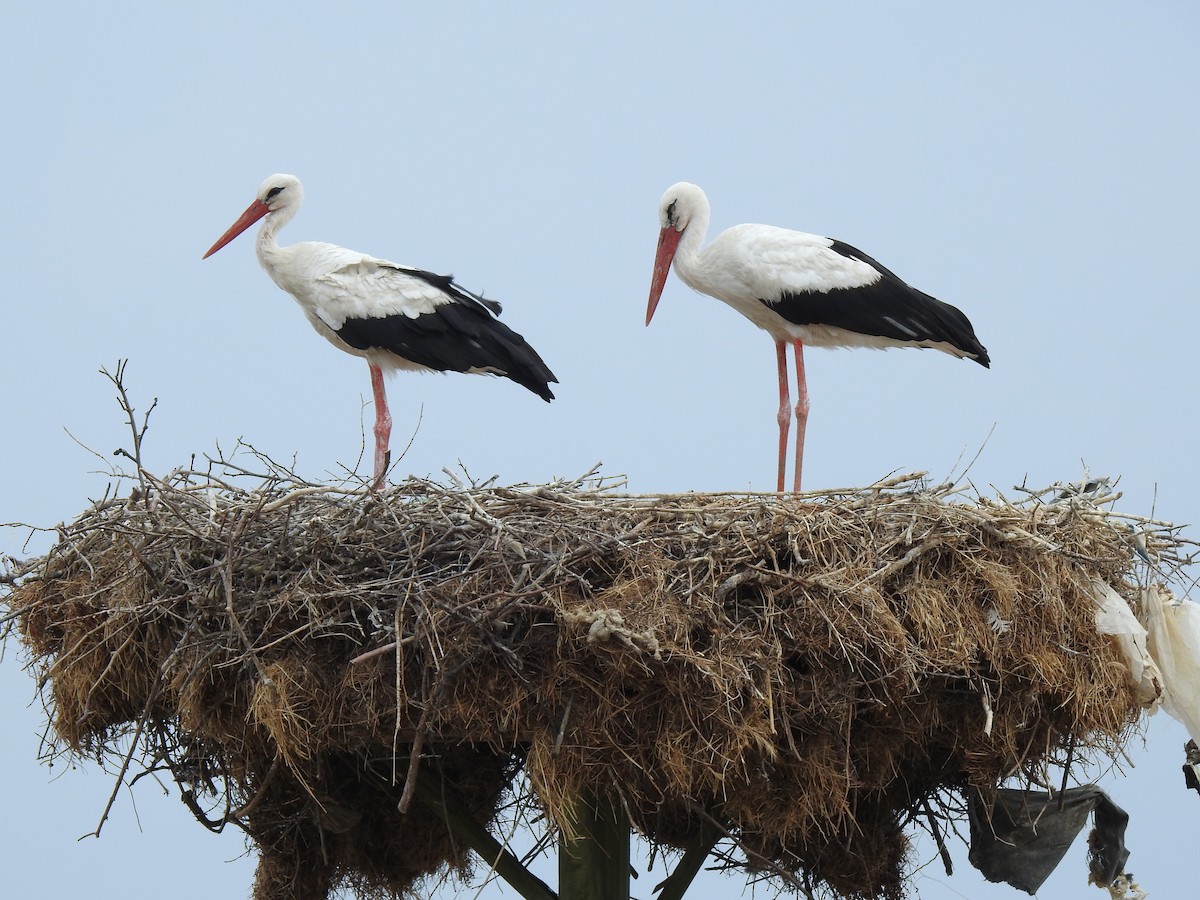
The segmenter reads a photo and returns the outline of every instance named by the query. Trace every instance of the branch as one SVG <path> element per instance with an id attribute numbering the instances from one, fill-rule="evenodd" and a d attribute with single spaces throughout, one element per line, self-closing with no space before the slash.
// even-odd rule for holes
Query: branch
<path id="1" fill-rule="evenodd" d="M 706 817 L 701 822 L 700 828 L 690 840 L 684 854 L 668 877 L 654 888 L 654 892 L 659 892 L 657 900 L 681 900 L 716 844 L 722 836 L 721 831 L 712 824 L 711 820 Z"/>
<path id="2" fill-rule="evenodd" d="M 523 865 L 515 855 L 493 837 L 467 810 L 463 802 L 448 784 L 435 782 L 427 770 L 421 769 L 414 780 L 415 794 L 420 801 L 443 819 L 450 830 L 465 843 L 526 900 L 559 900 L 554 891 Z"/>
<path id="3" fill-rule="evenodd" d="M 138 427 L 134 408 L 126 390 L 123 379 L 128 359 L 118 360 L 114 373 L 102 366 L 100 372 L 113 384 L 117 391 L 119 404 L 125 413 L 132 437 L 133 453 L 121 448 L 114 451 L 113 456 L 123 456 L 131 460 L 136 467 L 138 478 L 145 493 L 147 488 L 143 470 L 142 453 L 142 444 L 148 427 L 149 417 L 157 405 L 157 397 L 153 400 L 143 417 L 141 427 Z"/>

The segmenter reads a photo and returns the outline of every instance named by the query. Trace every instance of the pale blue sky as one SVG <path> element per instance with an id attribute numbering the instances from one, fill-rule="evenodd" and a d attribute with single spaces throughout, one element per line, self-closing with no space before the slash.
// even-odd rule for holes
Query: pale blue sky
<path id="1" fill-rule="evenodd" d="M 1083 467 L 1122 478 L 1122 509 L 1188 523 L 1200 518 L 1191 402 L 1197 369 L 1196 209 L 1200 209 L 1200 10 L 1191 2 L 761 3 L 751 11 L 700 3 L 497 4 L 233 3 L 7 4 L 0 40 L 0 73 L 5 81 L 4 206 L 5 440 L 0 441 L 0 520 L 49 525 L 75 517 L 106 485 L 97 461 L 65 433 L 106 454 L 127 439 L 100 367 L 129 357 L 128 384 L 140 406 L 159 398 L 147 441 L 147 466 L 159 473 L 242 437 L 315 479 L 355 463 L 371 415 L 366 365 L 329 347 L 259 269 L 245 237 L 203 263 L 199 259 L 273 171 L 302 177 L 308 203 L 280 240 L 320 239 L 442 272 L 505 303 L 505 320 L 537 347 L 562 382 L 550 406 L 503 379 L 399 375 L 389 386 L 397 447 L 422 423 L 399 473 L 437 474 L 448 465 L 513 483 L 583 473 L 597 460 L 639 492 L 772 488 L 774 480 L 776 382 L 770 340 L 721 304 L 670 281 L 651 329 L 643 326 L 662 190 L 684 178 L 702 185 L 713 203 L 713 230 L 750 220 L 823 233 L 856 245 L 920 288 L 965 310 L 994 360 L 990 371 L 931 352 L 810 351 L 812 405 L 805 470 L 809 487 L 866 484 L 896 470 L 924 469 L 941 479 L 988 440 L 970 474 L 984 490 L 1076 478 Z M 96 826 L 111 780 L 91 767 L 52 772 L 36 764 L 41 717 L 15 641 L 0 666 L 4 710 L 0 885 L 8 896 L 100 896 L 207 898 L 247 895 L 253 870 L 235 834 L 214 839 L 149 782 L 121 798 L 101 840 L 75 840 Z M 1107 785 L 1132 815 L 1130 867 L 1157 898 L 1179 896 L 1191 863 L 1200 799 L 1180 786 L 1181 729 L 1158 717 L 1126 776 Z M 945 880 L 936 861 L 916 879 L 921 899 L 1015 897 L 1011 888 L 981 885 L 956 844 L 957 875 Z M 1077 847 L 1042 896 L 1097 899 Z M 707 897 L 739 897 L 740 881 L 712 878 Z M 0 551 L 21 555 L 23 533 L 0 530 Z"/>

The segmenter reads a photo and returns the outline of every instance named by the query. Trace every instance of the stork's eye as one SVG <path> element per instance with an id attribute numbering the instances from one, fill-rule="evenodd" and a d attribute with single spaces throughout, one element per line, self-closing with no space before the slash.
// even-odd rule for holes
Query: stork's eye
<path id="1" fill-rule="evenodd" d="M 285 189 L 282 187 L 274 187 L 266 193 L 266 199 L 269 200 L 274 198 L 281 193 Z"/>
<path id="2" fill-rule="evenodd" d="M 667 219 L 669 223 L 673 225 L 676 221 L 676 212 L 675 212 L 677 201 L 673 200 L 667 207 Z"/>

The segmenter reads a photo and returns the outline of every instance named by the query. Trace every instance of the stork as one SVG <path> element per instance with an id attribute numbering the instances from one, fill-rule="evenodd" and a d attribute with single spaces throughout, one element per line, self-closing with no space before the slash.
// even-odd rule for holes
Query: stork
<path id="1" fill-rule="evenodd" d="M 257 259 L 274 282 L 297 301 L 315 330 L 339 349 L 368 361 L 376 412 L 373 490 L 381 487 L 390 461 L 389 443 L 392 422 L 387 404 L 383 373 L 397 370 L 448 371 L 505 376 L 548 402 L 555 398 L 548 385 L 558 380 L 526 340 L 497 319 L 501 304 L 462 288 L 452 277 L 398 264 L 327 243 L 306 242 L 280 247 L 275 236 L 297 213 L 304 197 L 301 183 L 294 175 L 274 174 L 263 182 L 253 202 L 204 255 L 207 259 L 261 219 L 256 248 Z"/>
<path id="2" fill-rule="evenodd" d="M 797 387 L 794 490 L 799 493 L 809 402 L 803 355 L 803 346 L 887 348 L 901 346 L 931 348 L 990 367 L 989 354 L 976 337 L 971 323 L 961 311 L 914 288 L 866 254 L 841 241 L 768 225 L 745 224 L 726 229 L 702 249 L 710 218 L 710 204 L 703 190 L 685 181 L 668 188 L 659 207 L 660 230 L 646 317 L 649 326 L 672 266 L 682 281 L 694 290 L 724 301 L 770 335 L 775 340 L 780 399 L 776 418 L 779 429 L 777 492 L 784 492 L 788 437 L 793 411 L 789 394 L 787 356 L 788 345 L 794 348 Z"/>

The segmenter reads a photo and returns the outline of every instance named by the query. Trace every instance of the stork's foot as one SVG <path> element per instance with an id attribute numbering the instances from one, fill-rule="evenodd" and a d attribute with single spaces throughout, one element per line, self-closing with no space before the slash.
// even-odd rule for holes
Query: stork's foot
<path id="1" fill-rule="evenodd" d="M 386 476 L 390 465 L 390 449 L 377 449 L 375 460 L 375 470 L 371 488 L 371 492 L 378 492 L 383 488 L 387 486 Z"/>

